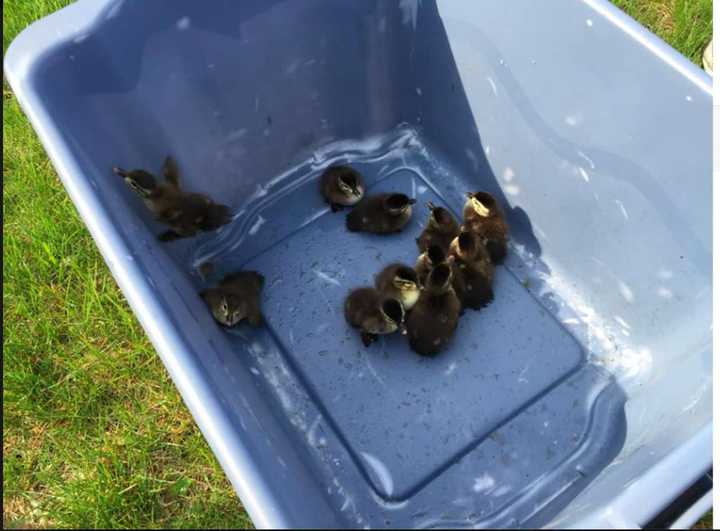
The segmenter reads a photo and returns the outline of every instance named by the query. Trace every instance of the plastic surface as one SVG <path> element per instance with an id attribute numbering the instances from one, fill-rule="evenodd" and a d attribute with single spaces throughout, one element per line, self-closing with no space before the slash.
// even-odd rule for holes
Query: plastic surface
<path id="1" fill-rule="evenodd" d="M 646 496 L 658 488 L 671 500 L 710 466 L 711 100 L 707 76 L 607 4 L 598 2 L 524 3 L 522 17 L 504 1 L 376 2 L 329 1 L 101 2 L 82 0 L 28 28 L 13 42 L 5 60 L 6 74 L 111 269 L 257 526 L 377 527 L 642 525 L 669 501 Z M 387 338 L 366 350 L 342 318 L 342 301 L 349 288 L 368 283 L 386 261 L 415 259 L 414 239 L 427 214 L 422 205 L 429 198 L 460 213 L 465 190 L 494 192 L 506 210 L 512 231 L 511 252 L 496 281 L 496 302 L 484 312 L 467 312 L 449 350 L 432 361 L 415 356 L 400 337 Z M 161 229 L 110 168 L 114 165 L 158 170 L 167 153 L 178 158 L 183 185 L 231 205 L 235 220 L 215 233 L 167 244 L 156 241 Z M 364 174 L 371 190 L 401 190 L 419 199 L 406 233 L 385 238 L 347 233 L 342 213 L 332 214 L 318 195 L 317 177 L 334 162 L 350 163 Z M 228 333 L 216 326 L 196 291 L 239 267 L 256 268 L 267 276 L 263 301 L 268 327 L 258 331 L 242 326 Z M 197 272 L 206 261 L 214 265 L 207 280 Z"/>

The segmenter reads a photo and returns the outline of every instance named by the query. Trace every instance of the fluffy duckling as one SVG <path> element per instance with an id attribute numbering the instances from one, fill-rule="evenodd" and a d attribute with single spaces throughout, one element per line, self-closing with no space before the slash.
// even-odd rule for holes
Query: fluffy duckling
<path id="1" fill-rule="evenodd" d="M 427 205 L 431 212 L 426 227 L 419 237 L 416 241 L 420 252 L 424 252 L 432 245 L 438 245 L 446 253 L 452 240 L 459 234 L 459 226 L 453 215 L 446 209 L 440 206 L 436 207 L 432 202 L 428 202 Z"/>
<path id="2" fill-rule="evenodd" d="M 163 166 L 164 182 L 158 182 L 154 175 L 144 170 L 138 169 L 129 171 L 118 167 L 113 167 L 113 172 L 123 177 L 127 185 L 141 197 L 145 205 L 155 216 L 156 220 L 170 226 L 169 230 L 159 236 L 160 241 L 169 241 L 181 238 L 195 236 L 198 232 L 214 230 L 231 221 L 230 210 L 227 206 L 216 203 L 203 194 L 186 192 L 181 189 L 179 181 L 179 173 L 176 162 L 168 155 Z"/>
<path id="3" fill-rule="evenodd" d="M 241 271 L 225 276 L 218 286 L 204 290 L 200 294 L 207 304 L 217 322 L 226 327 L 233 327 L 245 318 L 254 327 L 259 327 L 265 322 L 260 307 L 260 295 L 265 279 L 260 273 L 253 271 Z"/>
<path id="4" fill-rule="evenodd" d="M 346 320 L 351 326 L 360 330 L 362 342 L 366 347 L 376 340 L 378 335 L 390 334 L 400 329 L 404 333 L 404 321 L 405 313 L 402 304 L 395 298 L 383 296 L 378 290 L 368 287 L 354 289 L 346 299 L 344 305 L 344 312 Z"/>
<path id="5" fill-rule="evenodd" d="M 442 249 L 440 245 L 432 244 L 418 258 L 416 262 L 415 269 L 419 285 L 424 286 L 427 278 L 432 268 L 447 261 L 446 252 Z"/>
<path id="6" fill-rule="evenodd" d="M 347 206 L 353 206 L 361 200 L 364 194 L 364 185 L 362 177 L 357 171 L 348 166 L 337 165 L 339 166 L 332 166 L 325 170 L 320 179 L 321 194 L 330 205 L 332 212 L 336 212 Z"/>
<path id="7" fill-rule="evenodd" d="M 424 356 L 434 356 L 445 348 L 454 334 L 458 323 L 461 310 L 461 303 L 452 286 L 452 269 L 448 263 L 443 263 L 433 268 L 427 278 L 424 288 L 418 301 L 408 317 L 407 326 L 407 332 L 411 348 L 417 353 Z"/>
<path id="8" fill-rule="evenodd" d="M 487 248 L 493 263 L 497 264 L 503 261 L 507 253 L 507 245 L 509 229 L 501 208 L 493 196 L 486 192 L 468 192 L 463 212 L 464 225 L 481 236 Z"/>
<path id="9" fill-rule="evenodd" d="M 375 284 L 377 289 L 385 296 L 395 298 L 401 302 L 405 311 L 409 310 L 413 307 L 420 295 L 420 287 L 418 283 L 417 275 L 414 269 L 401 263 L 392 263 L 384 268 L 375 278 Z"/>
<path id="10" fill-rule="evenodd" d="M 346 223 L 348 230 L 355 232 L 363 231 L 378 234 L 385 234 L 399 232 L 405 227 L 412 215 L 412 205 L 416 202 L 403 193 L 387 193 L 368 197 L 357 204 L 347 216 Z"/>
<path id="11" fill-rule="evenodd" d="M 456 283 L 463 306 L 478 310 L 488 305 L 494 298 L 492 286 L 495 268 L 488 251 L 477 233 L 463 228 L 458 237 L 454 239 L 450 246 L 450 255 L 456 267 L 455 271 L 458 278 Z"/>

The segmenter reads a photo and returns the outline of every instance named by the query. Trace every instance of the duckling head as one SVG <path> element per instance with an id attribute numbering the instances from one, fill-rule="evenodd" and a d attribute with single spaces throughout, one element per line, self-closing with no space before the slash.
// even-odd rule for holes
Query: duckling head
<path id="1" fill-rule="evenodd" d="M 420 293 L 420 288 L 418 284 L 417 273 L 413 268 L 403 266 L 398 268 L 392 281 L 393 285 L 398 291 L 400 295 L 400 300 L 405 310 L 411 309 L 418 300 Z"/>
<path id="2" fill-rule="evenodd" d="M 479 247 L 482 243 L 474 232 L 463 229 L 460 233 L 457 239 L 457 252 L 460 258 L 464 260 L 472 260 L 477 254 L 479 250 Z"/>
<path id="3" fill-rule="evenodd" d="M 450 288 L 452 279 L 452 271 L 450 265 L 447 263 L 442 263 L 433 268 L 427 278 L 425 289 L 434 294 L 441 294 L 446 292 Z"/>
<path id="4" fill-rule="evenodd" d="M 353 171 L 345 171 L 338 176 L 337 180 L 338 188 L 348 201 L 353 204 L 358 202 L 362 198 L 364 191 L 362 183 L 361 184 Z"/>
<path id="5" fill-rule="evenodd" d="M 245 306 L 239 298 L 231 294 L 226 294 L 219 298 L 212 307 L 212 311 L 213 315 L 218 322 L 223 325 L 229 327 L 235 326 L 237 324 L 245 317 Z"/>
<path id="6" fill-rule="evenodd" d="M 407 213 L 411 208 L 411 207 L 416 201 L 415 199 L 411 198 L 404 194 L 399 193 L 395 193 L 388 196 L 385 201 L 385 207 L 388 212 L 393 215 L 401 215 Z"/>
<path id="7" fill-rule="evenodd" d="M 442 248 L 438 244 L 433 244 L 428 247 L 427 252 L 427 256 L 430 261 L 432 265 L 437 265 L 443 263 L 446 259 L 446 255 Z"/>
<path id="8" fill-rule="evenodd" d="M 437 228 L 441 228 L 450 227 L 454 225 L 452 215 L 443 207 L 436 207 L 432 202 L 428 201 L 427 204 L 428 208 L 432 211 L 429 220 L 431 225 Z"/>
<path id="9" fill-rule="evenodd" d="M 113 172 L 121 176 L 129 187 L 137 193 L 140 197 L 147 198 L 151 197 L 157 189 L 157 179 L 150 173 L 143 170 L 134 170 L 128 171 L 118 167 L 114 167 Z"/>
<path id="10" fill-rule="evenodd" d="M 404 325 L 405 310 L 401 302 L 393 297 L 384 299 L 381 305 L 381 311 L 386 327 L 386 333 L 394 332 L 395 330 L 400 329 L 402 334 L 406 333 Z"/>
<path id="11" fill-rule="evenodd" d="M 483 192 L 467 192 L 466 195 L 467 199 L 465 207 L 470 206 L 480 217 L 487 218 L 495 211 L 495 199 L 489 193 Z"/>

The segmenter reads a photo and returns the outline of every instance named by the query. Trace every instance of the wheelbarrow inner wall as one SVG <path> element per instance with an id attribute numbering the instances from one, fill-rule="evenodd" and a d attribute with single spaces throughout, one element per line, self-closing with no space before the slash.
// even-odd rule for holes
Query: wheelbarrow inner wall
<path id="1" fill-rule="evenodd" d="M 221 403 L 224 417 L 200 423 L 215 449 L 219 443 L 209 425 L 224 423 L 226 437 L 241 441 L 289 525 L 398 526 L 537 526 L 556 518 L 569 523 L 601 505 L 710 422 L 711 255 L 710 238 L 710 98 L 707 91 L 585 2 L 523 3 L 522 16 L 504 1 L 364 2 L 313 0 L 302 2 L 112 2 L 93 22 L 46 55 L 33 71 L 32 82 L 83 174 L 129 248 L 128 258 L 145 273 L 134 281 L 150 285 L 184 343 L 192 364 Z M 444 205 L 460 216 L 466 190 L 480 189 L 495 193 L 507 214 L 513 239 L 509 258 L 498 270 L 494 302 L 486 311 L 466 313 L 451 348 L 433 360 L 415 357 L 402 337 L 390 337 L 366 349 L 342 317 L 343 298 L 351 287 L 372 283 L 373 274 L 391 260 L 415 262 L 415 239 L 427 216 L 426 201 Z M 170 243 L 157 241 L 162 229 L 110 168 L 114 165 L 158 171 L 168 153 L 178 159 L 183 187 L 204 192 L 233 208 L 234 221 L 217 232 Z M 319 174 L 331 163 L 350 163 L 364 174 L 370 192 L 401 190 L 418 200 L 407 232 L 386 238 L 347 233 L 343 213 L 332 214 L 316 192 Z M 266 328 L 219 328 L 196 293 L 239 267 L 263 272 Z M 226 455 L 222 463 L 237 486 L 243 475 Z"/>

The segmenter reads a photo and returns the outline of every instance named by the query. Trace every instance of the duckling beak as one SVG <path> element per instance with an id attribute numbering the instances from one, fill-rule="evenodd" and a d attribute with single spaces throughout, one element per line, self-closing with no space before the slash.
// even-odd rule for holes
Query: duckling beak
<path id="1" fill-rule="evenodd" d="M 465 196 L 470 199 L 471 198 L 474 196 L 473 192 L 467 192 L 466 191 Z"/>
<path id="2" fill-rule="evenodd" d="M 114 173 L 123 177 L 126 177 L 128 172 L 120 167 L 115 166 L 111 169 Z"/>
<path id="3" fill-rule="evenodd" d="M 416 199 L 414 198 L 409 198 L 408 203 L 408 204 L 412 205 L 416 203 Z"/>
<path id="4" fill-rule="evenodd" d="M 433 210 L 435 208 L 434 204 L 430 201 L 429 200 L 426 204 L 426 206 L 429 208 L 427 209 Z"/>

